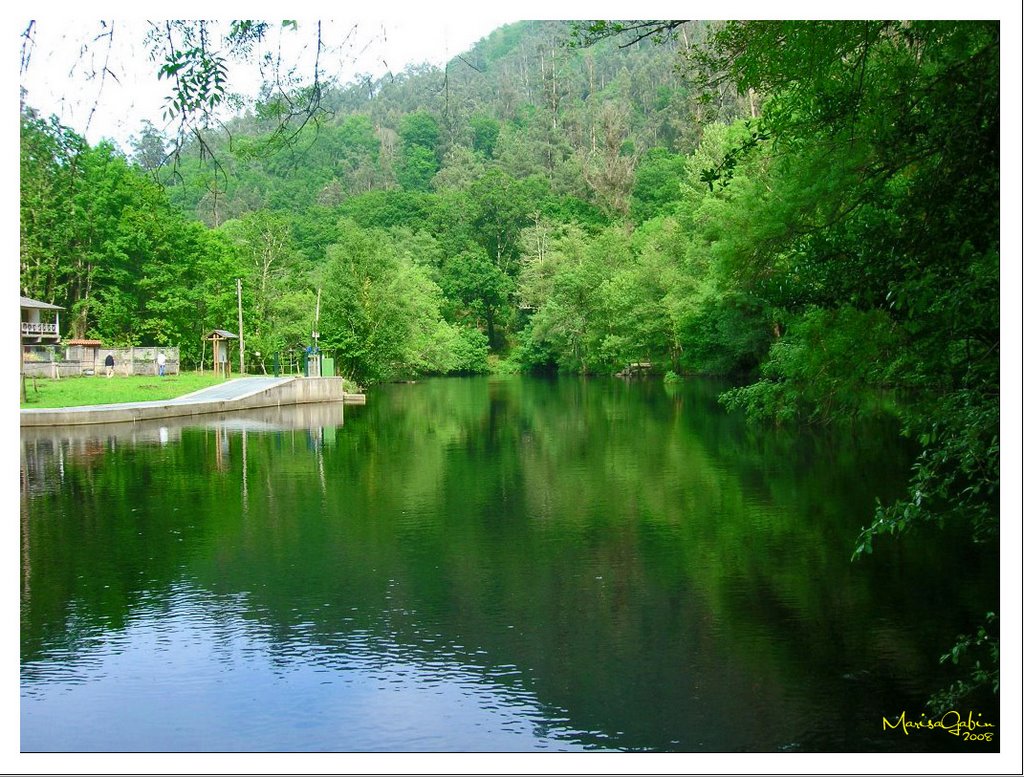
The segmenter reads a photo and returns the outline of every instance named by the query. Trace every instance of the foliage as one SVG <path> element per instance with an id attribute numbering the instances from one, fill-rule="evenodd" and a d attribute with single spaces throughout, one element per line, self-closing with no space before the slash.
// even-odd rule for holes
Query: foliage
<path id="1" fill-rule="evenodd" d="M 401 143 L 401 157 L 398 169 L 398 181 L 403 188 L 408 190 L 425 191 L 429 189 L 431 180 L 439 167 L 439 149 L 440 129 L 435 118 L 426 112 L 418 112 L 404 115 L 400 122 L 398 133 Z"/>
<path id="2" fill-rule="evenodd" d="M 181 345 L 183 361 L 193 364 L 203 323 L 200 312 L 205 306 L 199 292 L 204 282 L 197 273 L 208 257 L 211 270 L 225 259 L 217 243 L 197 223 L 188 221 L 170 206 L 163 189 L 106 143 L 91 149 L 73 133 L 53 122 L 42 122 L 28 112 L 22 116 L 22 291 L 28 296 L 53 301 L 71 312 L 67 320 L 72 335 L 97 337 L 115 345 L 140 344 Z"/>
<path id="3" fill-rule="evenodd" d="M 20 285 L 22 294 L 45 301 L 65 300 L 73 283 L 73 263 L 68 261 L 70 246 L 74 243 L 77 226 L 70 204 L 77 188 L 77 158 L 85 143 L 79 136 L 58 124 L 56 120 L 44 121 L 31 113 L 23 113 L 21 118 L 20 203 Z"/>
<path id="4" fill-rule="evenodd" d="M 657 215 L 666 215 L 672 212 L 674 206 L 681 198 L 680 183 L 685 173 L 685 161 L 683 157 L 670 153 L 666 148 L 654 147 L 642 158 L 637 166 L 629 213 L 639 223 Z"/>
<path id="5" fill-rule="evenodd" d="M 480 247 L 472 247 L 444 261 L 442 272 L 439 282 L 448 300 L 456 306 L 458 310 L 464 311 L 485 322 L 489 335 L 489 341 L 494 342 L 494 329 L 497 312 L 507 301 L 514 288 L 512 280 L 495 265 Z"/>
<path id="6" fill-rule="evenodd" d="M 992 542 L 998 538 L 999 490 L 999 405 L 965 388 L 944 397 L 936 407 L 933 419 L 926 427 L 920 420 L 913 426 L 925 428 L 916 438 L 922 449 L 915 463 L 909 487 L 910 497 L 888 506 L 878 505 L 873 523 L 861 532 L 855 554 L 871 553 L 873 540 L 880 535 L 896 535 L 927 524 L 941 524 L 945 521 L 960 521 L 972 527 L 976 542 Z"/>
<path id="7" fill-rule="evenodd" d="M 403 148 L 408 149 L 416 147 L 426 149 L 435 155 L 439 144 L 440 136 L 440 130 L 437 120 L 430 114 L 423 111 L 403 115 L 399 123 L 398 132 Z"/>
<path id="8" fill-rule="evenodd" d="M 393 237 L 379 230 L 364 230 L 351 223 L 342 224 L 338 242 L 328 248 L 323 280 L 322 321 L 322 345 L 334 352 L 345 373 L 360 382 L 380 382 L 430 373 L 474 370 L 480 365 L 474 339 L 448 324 L 441 316 L 442 290 L 431 280 L 428 269 L 400 250 Z"/>
<path id="9" fill-rule="evenodd" d="M 942 655 L 940 661 L 963 667 L 969 673 L 966 679 L 958 679 L 946 690 L 933 694 L 927 703 L 933 714 L 940 715 L 963 704 L 973 694 L 983 691 L 999 694 L 999 659 L 998 618 L 994 612 L 987 612 L 983 624 L 978 627 L 974 635 L 959 635 L 949 652 Z"/>
<path id="10" fill-rule="evenodd" d="M 500 131 L 502 125 L 496 120 L 486 115 L 475 115 L 469 123 L 473 133 L 473 148 L 487 159 L 492 158 Z"/>
<path id="11" fill-rule="evenodd" d="M 438 169 L 434 153 L 430 150 L 421 146 L 413 146 L 405 150 L 398 169 L 398 180 L 403 189 L 414 191 L 425 191 L 429 190 L 432 179 Z"/>
<path id="12" fill-rule="evenodd" d="M 395 190 L 375 190 L 347 200 L 337 209 L 337 213 L 366 228 L 387 228 L 403 226 L 415 228 L 424 226 L 434 209 L 431 197 L 424 193 Z"/>
<path id="13" fill-rule="evenodd" d="M 702 60 L 707 74 L 727 71 L 740 87 L 771 95 L 750 131 L 753 142 L 732 158 L 734 175 L 743 177 L 734 199 L 756 225 L 725 254 L 732 277 L 742 287 L 785 309 L 793 327 L 772 349 L 758 384 L 731 393 L 726 399 L 764 415 L 809 417 L 823 422 L 867 412 L 878 389 L 898 385 L 909 393 L 900 414 L 906 434 L 922 445 L 906 497 L 876 510 L 874 522 L 861 533 L 855 555 L 870 552 L 874 538 L 953 521 L 968 523 L 981 543 L 996 539 L 999 513 L 999 196 L 999 31 L 994 22 L 761 22 L 725 24 Z M 773 196 L 760 196 L 746 184 L 755 172 Z"/>
<path id="14" fill-rule="evenodd" d="M 460 325 L 453 328 L 457 335 L 450 345 L 452 358 L 449 367 L 449 372 L 460 374 L 476 374 L 487 373 L 489 369 L 488 357 L 489 351 L 487 336 L 477 328 Z"/>
<path id="15" fill-rule="evenodd" d="M 855 418 L 875 409 L 865 403 L 874 391 L 895 385 L 905 371 L 906 365 L 900 361 L 900 336 L 888 315 L 881 311 L 860 312 L 849 305 L 835 310 L 810 308 L 788 326 L 786 334 L 773 343 L 761 368 L 761 380 L 751 385 L 731 390 L 723 394 L 723 401 L 730 409 L 743 408 L 751 417 L 763 420 L 792 420 L 797 417 L 824 423 Z"/>

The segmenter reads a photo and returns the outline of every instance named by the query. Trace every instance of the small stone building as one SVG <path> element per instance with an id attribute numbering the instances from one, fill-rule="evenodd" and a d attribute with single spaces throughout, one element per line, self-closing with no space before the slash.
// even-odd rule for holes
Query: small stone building
<path id="1" fill-rule="evenodd" d="M 78 362 L 81 374 L 93 374 L 102 369 L 103 360 L 99 355 L 99 350 L 102 345 L 102 341 L 89 339 L 72 339 L 64 342 L 65 348 L 65 362 Z"/>

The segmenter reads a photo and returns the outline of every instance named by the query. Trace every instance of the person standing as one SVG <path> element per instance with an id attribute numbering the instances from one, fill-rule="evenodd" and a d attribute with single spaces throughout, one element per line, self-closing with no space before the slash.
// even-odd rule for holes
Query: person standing
<path id="1" fill-rule="evenodd" d="M 104 363 L 106 370 L 106 376 L 109 378 L 113 376 L 114 370 L 115 361 L 112 353 L 108 353 L 105 358 Z"/>
<path id="2" fill-rule="evenodd" d="M 157 357 L 158 373 L 161 378 L 165 375 L 166 361 L 166 357 L 163 351 L 160 351 Z"/>

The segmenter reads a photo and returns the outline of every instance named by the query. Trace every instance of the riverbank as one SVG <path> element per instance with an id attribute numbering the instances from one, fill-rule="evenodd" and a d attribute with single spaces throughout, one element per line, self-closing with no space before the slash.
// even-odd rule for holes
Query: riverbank
<path id="1" fill-rule="evenodd" d="M 22 409 L 58 408 L 133 402 L 143 402 L 173 399 L 213 385 L 225 383 L 226 379 L 211 372 L 183 372 L 163 377 L 153 376 L 128 376 L 116 375 L 108 379 L 104 376 L 68 377 L 57 380 L 50 378 L 26 378 L 26 397 L 21 403 Z"/>
<path id="2" fill-rule="evenodd" d="M 130 402 L 55 408 L 21 409 L 21 427 L 119 423 L 230 412 L 259 408 L 321 402 L 336 402 L 352 404 L 365 404 L 365 395 L 346 392 L 343 378 L 300 378 L 292 377 L 242 378 L 220 383 L 173 399 L 142 402 Z"/>

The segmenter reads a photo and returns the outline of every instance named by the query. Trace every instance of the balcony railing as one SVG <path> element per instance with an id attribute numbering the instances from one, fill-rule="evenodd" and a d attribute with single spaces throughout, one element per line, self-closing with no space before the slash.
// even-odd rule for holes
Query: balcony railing
<path id="1" fill-rule="evenodd" d="M 58 332 L 56 323 L 30 322 L 21 322 L 21 331 L 22 335 L 51 335 L 56 336 Z"/>

